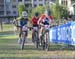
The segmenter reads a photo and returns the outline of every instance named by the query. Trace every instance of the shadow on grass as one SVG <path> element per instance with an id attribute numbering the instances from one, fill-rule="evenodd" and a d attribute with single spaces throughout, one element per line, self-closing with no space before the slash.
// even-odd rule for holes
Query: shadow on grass
<path id="1" fill-rule="evenodd" d="M 6 39 L 8 38 L 4 39 L 6 38 L 1 38 L 0 40 L 0 44 L 5 44 L 3 43 L 8 44 L 16 44 L 18 40 L 18 38 Z"/>
<path id="2" fill-rule="evenodd" d="M 61 51 L 65 50 L 70 51 L 68 50 L 73 51 L 75 51 L 75 46 L 71 45 L 50 45 L 49 47 L 49 51 L 56 51 L 63 50 Z"/>
<path id="3" fill-rule="evenodd" d="M 4 32 L 0 32 L 1 37 L 3 35 L 10 35 L 11 33 L 11 35 L 15 34 L 14 31 L 2 31 Z"/>
<path id="4" fill-rule="evenodd" d="M 24 57 L 20 58 L 14 57 L 10 57 L 8 58 L 0 58 L 3 59 L 60 59 L 60 58 L 56 57 L 58 58 L 49 57 L 45 58 L 37 57 L 28 57 L 22 58 Z M 66 58 L 68 57 L 64 58 L 66 57 L 62 58 L 62 56 L 61 59 L 71 59 L 75 59 L 75 57 L 73 58 Z"/>
<path id="5" fill-rule="evenodd" d="M 18 43 L 18 38 L 10 38 L 12 39 L 5 38 L 7 39 L 3 38 L 0 38 L 0 50 L 10 50 L 8 51 L 13 50 L 21 50 L 20 47 L 20 45 Z M 40 50 L 42 49 L 37 49 L 35 48 L 33 43 L 32 43 L 30 39 L 28 39 L 28 43 L 25 43 L 24 48 L 24 50 Z"/>
<path id="6" fill-rule="evenodd" d="M 7 51 L 12 51 L 12 50 L 21 50 L 19 44 L 17 43 L 17 40 L 11 40 L 9 39 L 8 41 L 6 40 L 5 41 L 0 41 L 4 43 L 0 43 L 0 50 L 7 50 Z M 63 51 L 66 50 L 66 51 L 75 51 L 75 46 L 69 46 L 67 45 L 65 46 L 65 45 L 61 46 L 61 45 L 51 45 L 49 46 L 49 51 Z M 41 50 L 41 51 L 44 51 L 41 46 L 37 49 L 37 48 L 35 48 L 34 44 L 33 45 L 26 45 L 26 44 L 24 45 L 24 50 L 28 51 L 28 50 L 34 50 L 35 51 L 37 50 L 37 51 L 40 51 Z M 11 42 L 10 41 L 11 41 Z M 5 42 L 5 43 L 4 42 Z M 6 42 L 7 42 L 7 43 Z"/>
<path id="7" fill-rule="evenodd" d="M 21 50 L 20 46 L 18 45 L 0 45 L 0 50 L 3 51 L 12 51 L 15 50 L 13 51 L 17 50 Z M 38 49 L 33 46 L 35 45 L 25 45 L 23 50 L 21 51 L 40 51 L 42 49 L 38 48 Z"/>
<path id="8" fill-rule="evenodd" d="M 1 57 L 0 59 L 42 59 L 44 58 L 37 57 L 33 56 L 35 57 Z"/>

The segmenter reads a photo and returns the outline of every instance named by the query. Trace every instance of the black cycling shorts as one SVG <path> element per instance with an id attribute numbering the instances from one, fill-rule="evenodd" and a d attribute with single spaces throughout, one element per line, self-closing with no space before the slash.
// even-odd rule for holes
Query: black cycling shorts
<path id="1" fill-rule="evenodd" d="M 33 25 L 33 27 L 38 27 L 38 25 Z"/>

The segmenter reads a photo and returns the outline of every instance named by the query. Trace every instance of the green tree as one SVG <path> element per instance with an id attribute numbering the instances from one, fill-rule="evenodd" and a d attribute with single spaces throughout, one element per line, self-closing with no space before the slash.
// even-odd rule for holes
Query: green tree
<path id="1" fill-rule="evenodd" d="M 63 6 L 58 4 L 57 2 L 56 4 L 51 6 L 51 10 L 52 14 L 56 20 L 59 20 L 63 17 L 67 17 L 68 13 L 67 9 L 65 9 L 67 8 Z"/>
<path id="2" fill-rule="evenodd" d="M 19 5 L 18 3 L 18 10 L 19 16 L 21 16 L 23 11 L 25 11 L 25 6 L 24 5 L 20 3 Z"/>
<path id="3" fill-rule="evenodd" d="M 3 30 L 3 25 L 1 17 L 0 19 L 0 26 L 2 32 Z"/>
<path id="4" fill-rule="evenodd" d="M 42 6 L 38 6 L 32 9 L 32 16 L 36 13 L 34 12 L 38 12 L 40 16 L 44 11 L 44 7 Z"/>

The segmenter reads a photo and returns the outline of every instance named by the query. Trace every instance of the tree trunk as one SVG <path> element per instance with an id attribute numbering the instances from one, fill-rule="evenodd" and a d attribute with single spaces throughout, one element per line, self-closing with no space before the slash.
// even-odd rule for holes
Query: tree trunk
<path id="1" fill-rule="evenodd" d="M 0 26 L 2 32 L 3 30 L 3 28 L 2 19 L 0 19 Z"/>

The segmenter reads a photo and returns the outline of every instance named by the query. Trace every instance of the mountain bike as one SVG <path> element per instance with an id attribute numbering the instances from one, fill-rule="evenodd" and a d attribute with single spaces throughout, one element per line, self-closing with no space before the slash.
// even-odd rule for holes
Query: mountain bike
<path id="1" fill-rule="evenodd" d="M 49 31 L 50 27 L 51 26 L 47 25 L 42 26 L 44 27 L 42 32 L 41 41 L 42 46 L 43 50 L 48 50 L 49 48 L 49 41 L 48 43 L 49 39 Z"/>
<path id="2" fill-rule="evenodd" d="M 20 41 L 20 47 L 23 51 L 24 48 L 24 45 L 25 41 L 27 38 L 27 33 L 28 27 L 27 26 L 23 26 L 22 31 L 22 33 Z"/>
<path id="3" fill-rule="evenodd" d="M 33 38 L 32 39 L 35 46 L 37 49 L 39 47 L 39 43 L 38 32 L 38 27 L 33 27 Z"/>

